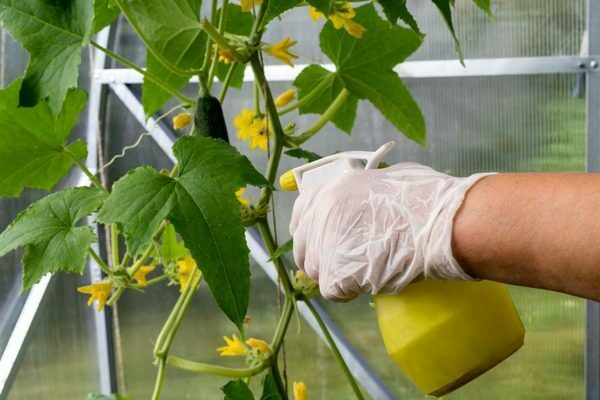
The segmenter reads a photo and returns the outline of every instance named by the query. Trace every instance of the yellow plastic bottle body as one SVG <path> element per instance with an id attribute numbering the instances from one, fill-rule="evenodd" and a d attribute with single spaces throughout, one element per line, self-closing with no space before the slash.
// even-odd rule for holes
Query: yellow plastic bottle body
<path id="1" fill-rule="evenodd" d="M 438 396 L 444 395 L 469 382 L 507 358 L 523 345 L 525 331 L 517 311 L 505 286 L 500 284 L 487 281 L 476 282 L 424 280 L 410 285 L 398 295 L 382 295 L 374 297 L 380 330 L 388 354 L 423 393 Z"/>

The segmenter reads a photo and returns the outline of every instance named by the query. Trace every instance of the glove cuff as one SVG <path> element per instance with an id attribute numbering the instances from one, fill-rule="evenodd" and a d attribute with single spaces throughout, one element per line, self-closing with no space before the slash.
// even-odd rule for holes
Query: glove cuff
<path id="1" fill-rule="evenodd" d="M 465 178 L 455 178 L 457 182 L 445 195 L 434 209 L 426 226 L 423 233 L 424 267 L 424 274 L 426 278 L 437 279 L 476 280 L 476 279 L 465 273 L 453 255 L 452 250 L 452 234 L 455 215 L 463 204 L 466 194 L 474 184 L 483 178 L 497 173 L 478 173 Z"/>

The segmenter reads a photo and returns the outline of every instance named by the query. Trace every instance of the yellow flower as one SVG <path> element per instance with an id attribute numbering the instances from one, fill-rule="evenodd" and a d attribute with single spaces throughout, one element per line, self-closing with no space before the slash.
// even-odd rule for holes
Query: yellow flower
<path id="1" fill-rule="evenodd" d="M 188 125 L 192 122 L 192 115 L 188 113 L 181 113 L 176 116 L 172 119 L 174 130 L 179 130 Z"/>
<path id="2" fill-rule="evenodd" d="M 234 61 L 235 61 L 235 59 L 230 49 L 221 49 L 219 52 L 218 62 L 222 62 L 225 64 L 229 64 Z"/>
<path id="3" fill-rule="evenodd" d="M 155 268 L 155 266 L 141 266 L 136 272 L 133 276 L 133 279 L 137 281 L 137 283 L 141 286 L 146 286 L 147 284 L 146 275 L 147 275 L 152 272 Z"/>
<path id="4" fill-rule="evenodd" d="M 249 200 L 243 197 L 244 193 L 245 193 L 246 189 L 245 187 L 242 187 L 235 192 L 235 195 L 239 203 L 243 206 L 248 206 L 249 204 Z"/>
<path id="5" fill-rule="evenodd" d="M 293 100 L 295 99 L 296 95 L 296 91 L 293 89 L 289 89 L 278 96 L 275 100 L 275 105 L 278 107 L 282 107 L 288 104 Z"/>
<path id="6" fill-rule="evenodd" d="M 237 116 L 235 118 L 233 122 L 235 127 L 238 128 L 237 136 L 242 140 L 246 140 L 251 137 L 253 132 L 251 127 L 255 119 L 255 113 L 247 108 L 242 108 L 241 113 Z"/>
<path id="7" fill-rule="evenodd" d="M 191 278 L 193 272 L 200 273 L 197 269 L 197 265 L 195 260 L 189 255 L 176 262 L 177 263 L 179 275 L 180 292 L 182 292 L 189 279 Z"/>
<path id="8" fill-rule="evenodd" d="M 104 280 L 91 285 L 77 288 L 78 292 L 86 294 L 91 294 L 87 304 L 90 305 L 97 300 L 97 311 L 102 311 L 110 294 L 112 290 L 112 283 L 109 279 L 108 281 Z"/>
<path id="9" fill-rule="evenodd" d="M 258 147 L 261 151 L 266 151 L 268 147 L 268 139 L 269 133 L 268 124 L 268 120 L 265 116 L 264 118 L 256 118 L 250 127 L 251 131 L 251 139 L 249 145 L 250 149 L 254 149 Z"/>
<path id="10" fill-rule="evenodd" d="M 289 66 L 293 67 L 291 60 L 299 57 L 299 56 L 289 51 L 289 48 L 295 45 L 298 42 L 287 37 L 282 40 L 278 42 L 271 46 L 266 47 L 265 51 Z"/>
<path id="11" fill-rule="evenodd" d="M 261 5 L 263 2 L 263 0 L 241 0 L 241 8 L 243 12 L 248 12 L 252 10 L 255 5 Z"/>
<path id="12" fill-rule="evenodd" d="M 226 336 L 222 337 L 226 343 L 226 346 L 219 347 L 217 350 L 221 356 L 241 356 L 247 354 L 247 349 L 241 341 L 236 335 L 232 335 L 232 339 L 230 339 Z"/>
<path id="13" fill-rule="evenodd" d="M 324 14 L 311 5 L 309 8 L 309 15 L 312 21 L 316 21 L 315 22 L 322 18 L 324 18 Z"/>
<path id="14" fill-rule="evenodd" d="M 301 381 L 299 382 L 294 381 L 293 384 L 294 399 L 297 400 L 307 400 L 308 398 L 307 388 L 304 382 Z"/>
<path id="15" fill-rule="evenodd" d="M 349 19 L 345 19 L 344 22 L 343 26 L 346 31 L 352 36 L 356 38 L 361 38 L 366 30 L 363 26 Z"/>
<path id="16" fill-rule="evenodd" d="M 356 13 L 349 2 L 340 2 L 338 3 L 334 3 L 333 7 L 333 11 L 328 17 L 332 22 L 335 28 L 338 29 L 344 28 L 351 36 L 358 38 L 362 37 L 366 29 L 361 25 L 351 20 L 355 17 Z M 324 17 L 323 13 L 313 7 L 309 7 L 309 14 L 312 20 L 316 21 Z"/>
<path id="17" fill-rule="evenodd" d="M 246 344 L 253 348 L 260 350 L 260 352 L 264 354 L 265 355 L 270 355 L 272 352 L 270 345 L 266 342 L 262 340 L 254 338 L 249 338 L 246 342 Z"/>

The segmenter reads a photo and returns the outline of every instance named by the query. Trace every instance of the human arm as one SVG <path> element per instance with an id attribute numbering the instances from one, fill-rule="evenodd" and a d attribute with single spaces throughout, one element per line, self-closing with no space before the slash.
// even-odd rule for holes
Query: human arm
<path id="1" fill-rule="evenodd" d="M 584 174 L 515 174 L 477 175 L 466 178 L 456 178 L 415 163 L 402 163 L 382 170 L 356 171 L 337 178 L 323 186 L 303 192 L 295 204 L 290 231 L 294 237 L 294 256 L 298 266 L 319 282 L 322 295 L 330 300 L 348 300 L 360 293 L 397 293 L 412 281 L 424 277 L 436 279 L 487 279 L 519 285 L 556 290 L 598 300 L 597 288 L 600 284 L 600 252 L 595 244 L 600 225 L 600 214 L 595 205 L 595 199 L 600 198 L 600 175 Z"/>
<path id="2" fill-rule="evenodd" d="M 600 300 L 600 174 L 568 173 L 512 173 L 493 175 L 481 180 L 470 189 L 461 207 L 455 217 L 452 241 L 453 254 L 465 273 L 476 278 L 563 292 L 594 300 Z"/>

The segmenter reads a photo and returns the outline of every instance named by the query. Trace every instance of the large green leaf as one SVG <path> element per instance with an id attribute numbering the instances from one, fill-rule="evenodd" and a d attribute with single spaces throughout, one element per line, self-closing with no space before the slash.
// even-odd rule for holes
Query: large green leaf
<path id="1" fill-rule="evenodd" d="M 229 382 L 221 388 L 225 396 L 223 400 L 254 400 L 254 397 L 250 389 L 246 383 L 239 379 L 237 380 Z"/>
<path id="2" fill-rule="evenodd" d="M 464 61 L 461 46 L 456 34 L 453 23 L 452 16 L 452 8 L 454 5 L 454 0 L 430 0 L 435 4 L 442 16 L 452 36 L 455 46 L 457 54 L 461 63 L 464 67 Z"/>
<path id="3" fill-rule="evenodd" d="M 86 102 L 86 93 L 78 90 L 72 90 L 67 93 L 66 99 L 59 114 L 55 117 L 46 101 L 29 108 L 18 107 L 21 82 L 20 79 L 7 88 L 0 91 L 0 196 L 18 196 L 25 187 L 44 189 L 49 190 L 71 169 L 73 162 L 71 155 L 78 159 L 84 159 L 87 153 L 85 143 L 78 140 L 68 145 L 64 144 L 71 132 L 79 114 Z"/>
<path id="4" fill-rule="evenodd" d="M 225 31 L 230 34 L 245 36 L 249 36 L 255 19 L 252 13 L 248 12 L 242 12 L 239 5 L 230 3 L 228 8 L 227 17 L 227 22 Z M 230 86 L 238 89 L 242 87 L 245 69 L 245 64 L 237 64 L 230 82 Z M 220 62 L 218 62 L 216 74 L 219 80 L 223 81 L 227 74 L 231 65 Z"/>
<path id="5" fill-rule="evenodd" d="M 93 0 L 94 8 L 94 13 L 92 33 L 97 33 L 105 27 L 109 25 L 116 19 L 119 14 L 119 8 L 113 5 L 111 0 Z"/>
<path id="6" fill-rule="evenodd" d="M 182 74 L 192 74 L 202 66 L 204 55 L 205 38 L 199 18 L 201 0 L 116 0 L 125 15 L 153 55 L 162 62 L 166 62 L 180 70 Z"/>
<path id="7" fill-rule="evenodd" d="M 151 116 L 168 102 L 173 97 L 172 94 L 164 90 L 152 81 L 144 77 L 142 87 L 142 102 L 145 113 L 147 117 Z M 146 51 L 146 69 L 153 75 L 160 78 L 162 82 L 166 83 L 175 90 L 181 90 L 187 83 L 192 75 L 182 76 L 171 71 L 165 67 L 156 59 L 150 51 Z"/>
<path id="8" fill-rule="evenodd" d="M 180 165 L 180 175 L 176 178 L 170 178 L 149 167 L 137 168 L 115 183 L 112 193 L 98 215 L 98 220 L 105 223 L 118 223 L 122 224 L 130 254 L 135 255 L 151 242 L 154 233 L 163 219 L 167 218 L 172 222 L 196 261 L 217 303 L 225 313 L 241 330 L 248 304 L 250 278 L 248 253 L 239 211 L 239 204 L 233 192 L 248 184 L 262 186 L 269 184 L 264 177 L 256 171 L 248 159 L 237 152 L 234 147 L 220 140 L 204 137 L 192 137 L 186 136 L 177 140 L 172 149 Z"/>
<path id="9" fill-rule="evenodd" d="M 406 23 L 408 26 L 416 32 L 420 33 L 420 31 L 417 23 L 412 15 L 409 11 L 406 4 L 406 0 L 378 0 L 379 4 L 381 5 L 386 16 L 391 23 L 395 24 L 399 19 Z"/>
<path id="10" fill-rule="evenodd" d="M 106 197 L 105 192 L 95 188 L 88 188 L 80 187 L 66 190 L 52 194 L 32 204 L 16 218 L 0 236 L 0 256 L 19 247 L 27 246 L 23 260 L 24 271 L 23 278 L 23 289 L 26 290 L 36 283 L 47 273 L 54 273 L 60 270 L 70 272 L 82 273 L 85 265 L 87 251 L 91 243 L 96 239 L 90 226 L 76 226 L 77 222 L 98 209 Z"/>
<path id="11" fill-rule="evenodd" d="M 278 17 L 285 12 L 293 8 L 302 2 L 302 0 L 279 0 L 277 1 L 269 1 L 263 22 L 263 25 L 267 23 L 273 19 Z"/>
<path id="12" fill-rule="evenodd" d="M 302 114 L 311 113 L 323 114 L 339 94 L 344 87 L 344 83 L 337 74 L 331 72 L 319 65 L 310 65 L 302 71 L 293 83 L 298 89 L 298 100 L 302 99 L 326 79 L 331 82 L 320 93 L 309 102 L 301 105 L 298 111 Z M 331 121 L 340 129 L 347 133 L 351 133 L 355 121 L 358 98 L 351 94 L 350 96 L 336 113 Z"/>
<path id="13" fill-rule="evenodd" d="M 82 48 L 89 42 L 89 35 L 92 25 L 93 12 L 91 1 L 71 0 L 52 1 L 44 0 L 0 0 L 0 23 L 31 55 L 20 92 L 20 105 L 30 107 L 47 98 L 53 112 L 58 113 L 69 89 L 77 86 L 78 70 L 81 59 Z"/>
<path id="14" fill-rule="evenodd" d="M 147 71 L 177 90 L 181 89 L 189 79 L 202 65 L 204 59 L 206 35 L 202 29 L 199 18 L 200 12 L 201 0 L 115 0 L 131 24 L 138 33 L 148 48 Z M 159 109 L 172 97 L 148 79 L 144 79 L 142 101 L 146 115 L 150 115 Z M 171 68 L 166 68 L 163 64 L 167 64 Z"/>
<path id="15" fill-rule="evenodd" d="M 417 104 L 399 77 L 392 69 L 403 61 L 419 47 L 422 42 L 422 37 L 413 31 L 399 26 L 391 25 L 378 16 L 372 4 L 357 8 L 354 21 L 367 28 L 361 39 L 356 39 L 342 30 L 336 30 L 331 22 L 327 23 L 320 35 L 321 50 L 337 65 L 336 77 L 350 93 L 360 99 L 368 100 L 399 130 L 409 138 L 419 143 L 425 143 L 425 125 L 423 117 Z"/>

